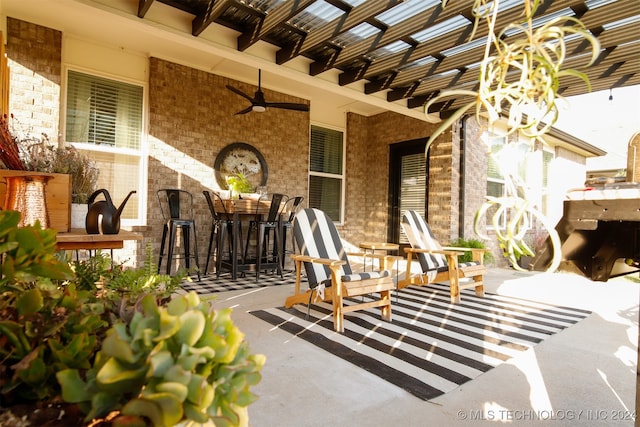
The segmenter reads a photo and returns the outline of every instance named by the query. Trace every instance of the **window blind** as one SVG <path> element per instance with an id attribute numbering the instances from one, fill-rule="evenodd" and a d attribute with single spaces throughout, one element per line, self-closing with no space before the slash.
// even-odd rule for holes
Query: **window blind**
<path id="1" fill-rule="evenodd" d="M 415 210 L 423 214 L 425 207 L 426 183 L 427 183 L 426 168 L 426 162 L 424 153 L 417 153 L 419 154 L 403 155 L 401 161 L 400 201 L 399 199 L 400 216 L 402 217 L 407 210 Z M 409 244 L 408 240 L 404 232 L 401 227 L 400 240 L 400 244 Z"/>
<path id="2" fill-rule="evenodd" d="M 143 87 L 69 70 L 67 88 L 66 129 L 66 138 L 67 142 L 102 144 L 122 148 L 139 149 L 142 129 L 142 117 Z"/>
<path id="3" fill-rule="evenodd" d="M 342 192 L 343 184 L 343 132 L 315 126 L 311 126 L 310 154 L 309 206 L 323 210 L 333 221 L 341 221 L 343 198 Z"/>

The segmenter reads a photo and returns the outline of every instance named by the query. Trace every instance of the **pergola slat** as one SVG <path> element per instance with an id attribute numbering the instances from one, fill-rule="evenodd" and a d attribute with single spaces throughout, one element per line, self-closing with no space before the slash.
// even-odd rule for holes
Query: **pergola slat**
<path id="1" fill-rule="evenodd" d="M 365 2 L 327 24 L 320 27 L 316 30 L 309 32 L 305 38 L 301 42 L 285 48 L 277 52 L 276 57 L 276 63 L 282 64 L 293 58 L 310 50 L 321 44 L 328 43 L 335 37 L 348 31 L 374 17 L 378 14 L 395 6 L 405 0 L 371 0 Z"/>
<path id="2" fill-rule="evenodd" d="M 243 51 L 262 39 L 267 34 L 272 30 L 293 17 L 315 2 L 315 0 L 302 0 L 300 1 L 283 3 L 259 21 L 259 23 L 239 36 L 237 41 L 239 51 Z"/>

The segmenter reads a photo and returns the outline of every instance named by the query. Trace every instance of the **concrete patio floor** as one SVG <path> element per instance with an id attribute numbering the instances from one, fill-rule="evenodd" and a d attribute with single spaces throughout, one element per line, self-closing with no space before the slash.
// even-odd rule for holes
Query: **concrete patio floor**
<path id="1" fill-rule="evenodd" d="M 634 425 L 635 406 L 638 324 L 639 281 L 635 275 L 617 278 L 604 283 L 591 281 L 574 274 L 524 273 L 509 269 L 492 269 L 485 277 L 486 292 L 590 310 L 592 314 L 581 322 L 552 336 L 524 353 L 435 399 L 425 402 L 372 374 L 350 364 L 249 314 L 251 310 L 280 306 L 293 291 L 291 285 L 218 293 L 213 303 L 215 307 L 234 307 L 233 319 L 246 336 L 254 353 L 263 353 L 267 359 L 261 383 L 252 389 L 260 398 L 248 408 L 251 427 L 374 426 L 436 426 L 489 424 L 534 425 Z"/>

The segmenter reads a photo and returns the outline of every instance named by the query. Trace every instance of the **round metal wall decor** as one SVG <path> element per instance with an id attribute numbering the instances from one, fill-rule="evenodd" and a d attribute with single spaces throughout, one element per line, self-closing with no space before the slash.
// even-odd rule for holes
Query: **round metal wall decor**
<path id="1" fill-rule="evenodd" d="M 226 177 L 240 173 L 244 175 L 254 187 L 265 186 L 267 182 L 268 174 L 267 164 L 262 154 L 254 147 L 249 144 L 240 142 L 236 142 L 228 145 L 221 150 L 216 158 L 214 165 L 216 180 L 221 189 L 228 189 Z"/>

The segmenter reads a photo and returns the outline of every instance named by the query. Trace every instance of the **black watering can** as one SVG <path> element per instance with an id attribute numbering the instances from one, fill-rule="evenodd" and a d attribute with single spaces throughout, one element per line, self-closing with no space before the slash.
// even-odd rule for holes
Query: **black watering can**
<path id="1" fill-rule="evenodd" d="M 125 205 L 132 194 L 136 193 L 136 191 L 131 191 L 124 200 L 120 206 L 116 208 L 111 199 L 109 192 L 105 189 L 100 189 L 91 194 L 88 200 L 88 212 L 86 218 L 86 230 L 88 234 L 118 234 L 120 229 L 120 217 Z M 94 201 L 100 194 L 104 195 L 105 200 Z"/>

